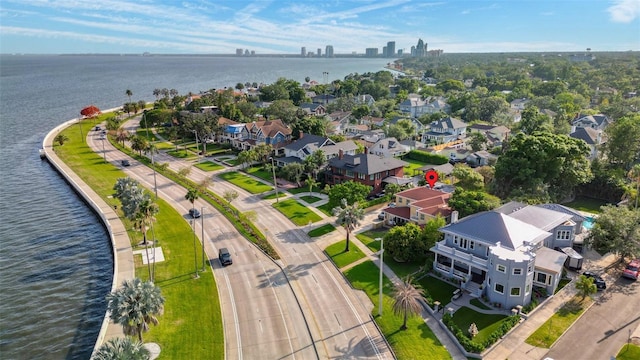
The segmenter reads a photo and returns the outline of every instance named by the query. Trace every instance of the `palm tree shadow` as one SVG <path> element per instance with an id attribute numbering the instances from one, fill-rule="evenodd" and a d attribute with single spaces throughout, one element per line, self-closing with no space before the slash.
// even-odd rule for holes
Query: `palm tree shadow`
<path id="1" fill-rule="evenodd" d="M 356 342 L 355 337 L 349 340 L 347 346 L 343 347 L 334 346 L 334 349 L 340 354 L 330 358 L 332 359 L 343 360 L 367 359 L 374 357 L 379 353 L 378 349 L 385 348 L 386 346 L 383 339 L 379 337 L 377 338 L 373 338 L 365 337 Z"/>

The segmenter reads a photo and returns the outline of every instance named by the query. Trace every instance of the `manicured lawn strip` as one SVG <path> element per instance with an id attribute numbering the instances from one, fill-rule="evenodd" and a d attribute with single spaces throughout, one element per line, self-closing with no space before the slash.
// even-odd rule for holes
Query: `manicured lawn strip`
<path id="1" fill-rule="evenodd" d="M 425 289 L 429 296 L 434 301 L 439 301 L 442 307 L 443 306 L 449 303 L 453 294 L 457 287 L 452 285 L 437 278 L 429 275 L 427 275 L 417 280 L 417 283 L 420 284 L 423 289 Z"/>
<path id="2" fill-rule="evenodd" d="M 241 163 L 237 158 L 233 158 L 231 159 L 227 159 L 224 161 L 234 166 L 240 165 Z"/>
<path id="3" fill-rule="evenodd" d="M 321 200 L 322 199 L 314 196 L 310 196 L 306 195 L 308 196 L 301 196 L 300 199 L 310 204 L 314 203 Z"/>
<path id="4" fill-rule="evenodd" d="M 600 207 L 609 204 L 606 202 L 601 200 L 584 197 L 578 197 L 573 201 L 568 203 L 564 203 L 565 206 L 581 211 L 598 214 L 601 212 Z"/>
<path id="5" fill-rule="evenodd" d="M 471 305 L 473 305 L 481 309 L 486 310 L 491 310 L 491 308 L 486 305 L 476 298 L 474 298 L 470 300 Z"/>
<path id="6" fill-rule="evenodd" d="M 136 133 L 137 136 L 144 138 L 149 142 L 156 142 L 158 139 L 151 129 L 141 128 L 137 128 Z"/>
<path id="7" fill-rule="evenodd" d="M 249 167 L 244 170 L 247 173 L 262 179 L 263 180 L 267 181 L 268 183 L 273 184 L 273 173 L 265 170 L 261 167 L 252 166 L 254 167 Z"/>
<path id="8" fill-rule="evenodd" d="M 205 162 L 200 162 L 194 165 L 196 167 L 204 171 L 214 171 L 222 169 L 226 168 L 225 167 L 221 165 L 215 163 L 211 161 L 203 161 Z"/>
<path id="9" fill-rule="evenodd" d="M 624 345 L 619 352 L 616 357 L 617 360 L 635 360 L 640 359 L 640 347 L 639 345 L 631 344 L 627 344 L 629 345 Z"/>
<path id="10" fill-rule="evenodd" d="M 336 229 L 334 225 L 330 224 L 326 224 L 317 228 L 310 231 L 309 230 L 308 236 L 313 237 L 318 237 L 329 233 L 335 230 Z"/>
<path id="11" fill-rule="evenodd" d="M 183 150 L 185 149 L 181 149 L 179 150 L 175 150 L 167 151 L 167 154 L 176 158 L 192 160 L 196 158 L 195 154 L 188 151 Z"/>
<path id="12" fill-rule="evenodd" d="M 294 199 L 289 199 L 274 203 L 271 205 L 283 214 L 295 224 L 299 226 L 303 226 L 308 224 L 322 220 L 322 218 L 318 215 L 301 204 Z"/>
<path id="13" fill-rule="evenodd" d="M 588 297 L 583 300 L 580 297 L 576 296 L 562 306 L 563 307 L 550 318 L 533 333 L 525 342 L 531 345 L 539 347 L 550 348 L 553 343 L 558 339 L 579 316 L 590 303 L 592 299 Z"/>
<path id="14" fill-rule="evenodd" d="M 268 191 L 273 190 L 273 188 L 247 176 L 236 171 L 224 173 L 217 176 L 253 194 L 262 193 Z"/>
<path id="15" fill-rule="evenodd" d="M 287 191 L 291 193 L 292 194 L 297 194 L 307 192 L 308 194 L 309 190 L 309 187 L 307 186 L 301 186 L 303 187 L 288 189 Z M 312 189 L 312 192 L 320 192 L 323 190 L 315 185 Z"/>
<path id="16" fill-rule="evenodd" d="M 404 173 L 408 175 L 413 176 L 418 174 L 422 172 L 421 171 L 417 171 L 417 169 L 426 165 L 425 163 L 417 161 L 417 160 L 410 159 L 405 157 L 403 160 L 404 161 L 408 163 L 409 163 L 409 165 L 404 167 Z"/>
<path id="17" fill-rule="evenodd" d="M 275 191 L 271 193 L 262 197 L 262 199 L 267 200 L 276 199 L 276 195 Z M 287 196 L 289 195 L 279 191 L 278 192 L 278 198 L 282 198 Z"/>
<path id="18" fill-rule="evenodd" d="M 319 210 L 328 216 L 333 216 L 332 210 L 334 209 L 329 207 L 329 203 L 315 207 Z"/>
<path id="19" fill-rule="evenodd" d="M 415 273 L 420 270 L 420 267 L 424 265 L 426 258 L 411 262 L 398 262 L 389 256 L 384 256 L 384 263 L 393 270 L 395 274 L 402 278 Z M 376 238 L 383 238 L 388 231 L 388 230 L 377 230 L 368 230 L 364 232 L 356 234 L 356 237 L 365 245 L 370 249 L 375 252 L 379 251 L 381 246 L 381 241 L 377 241 Z"/>
<path id="20" fill-rule="evenodd" d="M 205 358 L 224 359 L 224 342 L 222 322 L 217 290 L 211 271 L 207 271 L 197 280 L 192 278 L 194 270 L 194 250 L 193 241 L 184 241 L 191 233 L 190 227 L 183 217 L 165 202 L 159 199 L 157 203 L 160 209 L 154 224 L 154 232 L 158 243 L 162 248 L 167 261 L 156 264 L 156 283 L 162 290 L 162 294 L 166 299 L 164 315 L 160 316 L 158 326 L 152 326 L 149 332 L 144 334 L 144 340 L 159 343 L 166 358 L 183 358 L 187 355 Z M 62 146 L 54 146 L 57 154 L 69 166 L 109 204 L 120 206 L 120 202 L 110 197 L 113 193 L 113 186 L 118 179 L 127 176 L 113 165 L 104 162 L 102 157 L 91 150 L 84 141 L 80 141 L 79 127 L 75 125 L 62 131 L 70 140 Z M 124 223 L 132 243 L 138 243 L 142 238 L 141 234 L 133 229 L 130 223 L 125 219 Z M 148 269 L 145 265 L 136 268 L 136 276 L 144 279 L 148 278 Z M 199 241 L 196 250 L 196 258 L 201 259 Z M 213 339 L 209 335 L 213 333 L 220 334 Z M 147 235 L 151 239 L 151 231 Z"/>
<path id="21" fill-rule="evenodd" d="M 338 268 L 342 268 L 348 265 L 365 257 L 365 254 L 354 244 L 350 242 L 350 247 L 349 252 L 345 252 L 346 240 L 342 240 L 329 246 L 324 250 L 330 258 L 331 258 Z"/>
<path id="22" fill-rule="evenodd" d="M 374 239 L 383 237 L 389 230 L 382 230 L 376 229 L 374 230 L 369 230 L 356 234 L 356 237 L 365 245 L 374 252 L 380 251 L 381 242 Z"/>
<path id="23" fill-rule="evenodd" d="M 372 314 L 395 353 L 398 359 L 424 359 L 426 353 L 430 359 L 450 359 L 452 358 L 420 316 L 409 317 L 407 323 L 408 330 L 399 330 L 403 321 L 403 317 L 394 315 L 392 310 L 393 300 L 392 296 L 393 286 L 385 275 L 383 282 L 383 315 L 378 317 L 379 287 L 379 269 L 372 261 L 366 261 L 344 272 L 345 275 L 354 288 L 364 290 L 374 305 Z"/>
<path id="24" fill-rule="evenodd" d="M 472 341 L 482 345 L 494 331 L 501 325 L 503 320 L 507 318 L 505 315 L 495 314 L 482 314 L 467 307 L 463 307 L 454 312 L 453 320 L 456 324 L 464 333 L 468 335 L 468 330 L 472 322 L 475 323 L 479 331 L 477 335 L 472 340 Z"/>

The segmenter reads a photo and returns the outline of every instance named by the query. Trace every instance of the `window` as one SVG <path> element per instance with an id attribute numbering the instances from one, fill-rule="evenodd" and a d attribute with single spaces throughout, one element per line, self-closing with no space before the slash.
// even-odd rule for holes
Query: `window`
<path id="1" fill-rule="evenodd" d="M 518 287 L 514 287 L 510 289 L 510 295 L 513 296 L 520 296 L 520 290 L 522 290 Z"/>
<path id="2" fill-rule="evenodd" d="M 557 232 L 557 236 L 556 239 L 561 240 L 568 240 L 570 239 L 571 231 L 567 230 L 560 230 Z"/>
<path id="3" fill-rule="evenodd" d="M 506 273 L 506 267 L 504 265 L 498 264 L 496 268 L 498 272 Z"/>
<path id="4" fill-rule="evenodd" d="M 365 178 L 365 174 L 361 173 L 358 173 L 358 179 L 364 180 Z"/>
<path id="5" fill-rule="evenodd" d="M 474 250 L 475 246 L 475 242 L 474 241 L 470 241 L 469 244 L 469 249 Z"/>
<path id="6" fill-rule="evenodd" d="M 372 174 L 370 175 L 369 176 L 369 180 L 372 181 L 374 180 L 374 175 Z"/>
<path id="7" fill-rule="evenodd" d="M 425 215 L 424 214 L 420 214 L 420 219 L 423 220 L 425 219 Z"/>
<path id="8" fill-rule="evenodd" d="M 522 269 L 520 268 L 514 268 L 513 271 L 513 275 L 521 275 L 522 273 Z"/>
<path id="9" fill-rule="evenodd" d="M 459 238 L 456 234 L 456 236 L 454 236 L 454 243 L 455 245 L 459 245 Z"/>
<path id="10" fill-rule="evenodd" d="M 536 280 L 537 281 L 541 283 L 546 283 L 546 281 L 547 275 L 543 273 L 537 273 Z"/>
<path id="11" fill-rule="evenodd" d="M 528 265 L 527 272 L 530 273 L 532 272 L 532 265 L 530 262 Z"/>
<path id="12" fill-rule="evenodd" d="M 354 172 L 351 170 L 346 170 L 346 176 L 349 177 L 353 178 L 354 176 Z"/>
<path id="13" fill-rule="evenodd" d="M 529 293 L 531 289 L 531 288 L 530 284 L 527 284 L 525 290 L 525 294 L 529 294 Z"/>
<path id="14" fill-rule="evenodd" d="M 504 294 L 504 286 L 501 284 L 496 283 L 495 286 L 495 292 L 502 294 Z"/>

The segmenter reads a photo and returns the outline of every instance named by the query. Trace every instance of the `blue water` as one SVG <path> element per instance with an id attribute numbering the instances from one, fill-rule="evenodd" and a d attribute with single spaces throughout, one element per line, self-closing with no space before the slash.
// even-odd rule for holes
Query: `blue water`
<path id="1" fill-rule="evenodd" d="M 587 230 L 591 230 L 593 227 L 595 220 L 593 217 L 586 217 L 582 224 L 583 227 Z"/>
<path id="2" fill-rule="evenodd" d="M 203 56 L 34 56 L 0 55 L 0 173 L 0 277 L 0 359 L 87 359 L 92 351 L 106 307 L 104 298 L 110 289 L 113 263 L 106 233 L 98 219 L 49 164 L 40 160 L 38 152 L 45 134 L 57 125 L 78 115 L 83 107 L 93 104 L 102 109 L 117 107 L 128 101 L 125 90 L 133 91 L 132 101 L 152 101 L 154 88 L 176 88 L 181 94 L 234 86 L 239 82 L 272 83 L 281 76 L 301 82 L 308 76 L 319 82 L 323 82 L 323 72 L 329 72 L 328 81 L 342 79 L 348 74 L 380 71 L 387 61 L 383 59 L 226 58 Z"/>

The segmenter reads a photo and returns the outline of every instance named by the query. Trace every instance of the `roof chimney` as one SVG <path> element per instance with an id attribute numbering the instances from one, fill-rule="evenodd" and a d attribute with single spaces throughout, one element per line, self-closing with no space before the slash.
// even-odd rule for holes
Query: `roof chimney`
<path id="1" fill-rule="evenodd" d="M 344 152 L 343 149 L 339 149 L 338 157 L 341 161 L 342 160 L 344 156 Z"/>
<path id="2" fill-rule="evenodd" d="M 299 139 L 302 139 L 304 135 L 304 134 L 301 130 L 299 133 Z"/>
<path id="3" fill-rule="evenodd" d="M 451 221 L 449 222 L 453 223 L 456 223 L 458 220 L 459 212 L 454 210 L 453 212 L 452 210 L 451 217 Z"/>

